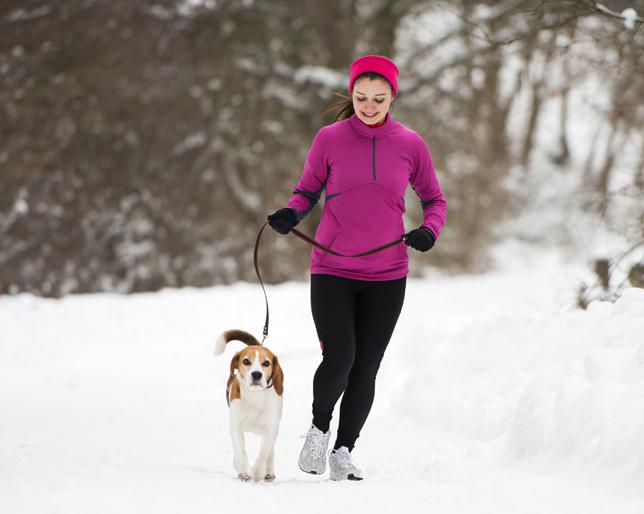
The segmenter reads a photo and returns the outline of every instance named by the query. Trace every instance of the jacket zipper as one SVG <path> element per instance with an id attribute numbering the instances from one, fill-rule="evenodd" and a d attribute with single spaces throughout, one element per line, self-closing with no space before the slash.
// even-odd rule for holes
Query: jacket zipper
<path id="1" fill-rule="evenodd" d="M 376 138 L 374 135 L 372 138 L 372 171 L 373 181 L 376 181 L 376 164 L 375 160 L 376 144 Z"/>

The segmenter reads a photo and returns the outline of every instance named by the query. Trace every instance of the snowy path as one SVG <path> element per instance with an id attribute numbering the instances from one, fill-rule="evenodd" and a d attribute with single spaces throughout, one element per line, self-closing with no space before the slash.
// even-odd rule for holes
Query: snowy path
<path id="1" fill-rule="evenodd" d="M 55 302 L 24 295 L 0 298 L 0 504 L 3 513 L 231 513 L 257 509 L 263 512 L 397 512 L 404 508 L 436 513 L 582 513 L 641 514 L 644 510 L 644 495 L 636 485 L 644 482 L 644 291 L 631 289 L 618 304 L 597 303 L 587 311 L 568 312 L 575 273 L 550 262 L 530 272 L 517 270 L 474 277 L 409 279 L 404 309 L 378 376 L 376 400 L 353 455 L 368 477 L 362 482 L 332 483 L 326 478 L 307 475 L 297 469 L 297 456 L 310 418 L 311 380 L 320 356 L 308 300 L 308 284 L 290 283 L 268 288 L 272 324 L 267 345 L 279 355 L 285 371 L 285 407 L 276 452 L 277 481 L 270 483 L 239 483 L 233 470 L 224 389 L 230 357 L 242 344 L 233 342 L 222 358 L 212 357 L 214 338 L 225 328 L 243 328 L 260 336 L 264 317 L 264 297 L 257 283 L 197 290 L 165 290 L 157 294 L 72 296 Z M 248 436 L 249 455 L 253 458 L 258 446 L 256 436 Z"/>

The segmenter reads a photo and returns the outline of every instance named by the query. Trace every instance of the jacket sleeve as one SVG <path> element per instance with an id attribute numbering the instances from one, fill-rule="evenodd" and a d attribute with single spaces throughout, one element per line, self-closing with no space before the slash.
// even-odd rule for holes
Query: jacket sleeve
<path id="1" fill-rule="evenodd" d="M 447 207 L 447 203 L 442 191 L 436 175 L 430 151 L 426 143 L 422 137 L 418 136 L 415 153 L 414 164 L 414 169 L 410 177 L 410 181 L 412 188 L 420 200 L 423 211 L 423 222 L 421 226 L 428 228 L 433 234 L 437 240 L 440 232 L 446 221 Z"/>
<path id="2" fill-rule="evenodd" d="M 315 136 L 309 149 L 299 181 L 295 185 L 293 193 L 286 206 L 295 210 L 298 224 L 311 211 L 318 201 L 325 187 L 327 178 L 328 170 L 326 146 L 324 142 L 324 131 L 325 127 L 322 127 Z"/>

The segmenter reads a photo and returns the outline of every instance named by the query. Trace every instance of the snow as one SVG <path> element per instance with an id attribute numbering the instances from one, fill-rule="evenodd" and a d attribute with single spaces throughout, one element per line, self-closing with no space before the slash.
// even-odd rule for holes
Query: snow
<path id="1" fill-rule="evenodd" d="M 217 7 L 217 2 L 214 0 L 183 0 L 183 2 L 177 5 L 176 9 L 179 14 L 183 16 L 189 16 L 193 15 L 195 11 L 201 8 L 212 10 Z"/>
<path id="2" fill-rule="evenodd" d="M 637 19 L 637 12 L 632 8 L 628 8 L 623 10 L 621 14 L 624 19 L 624 26 L 629 30 L 635 28 L 635 23 Z"/>
<path id="3" fill-rule="evenodd" d="M 173 152 L 176 156 L 184 153 L 189 150 L 205 145 L 207 141 L 207 136 L 205 132 L 200 131 L 189 135 L 180 143 L 173 148 Z"/>
<path id="4" fill-rule="evenodd" d="M 310 65 L 305 65 L 296 69 L 294 75 L 294 81 L 298 84 L 304 84 L 308 82 L 317 84 L 332 88 L 341 88 L 345 86 L 346 81 L 346 74 L 338 72 L 327 67 Z"/>
<path id="5" fill-rule="evenodd" d="M 242 328 L 261 338 L 265 302 L 259 283 L 244 283 L 200 289 L 188 288 L 125 296 L 114 294 L 71 295 L 57 301 L 24 294 L 0 297 L 0 502 L 4 513 L 234 512 L 256 508 L 264 512 L 391 512 L 409 509 L 447 513 L 643 513 L 644 437 L 644 289 L 628 288 L 616 303 L 594 301 L 586 311 L 574 309 L 574 285 L 585 267 L 562 259 L 556 252 L 538 253 L 507 245 L 497 253 L 497 269 L 487 274 L 451 277 L 432 272 L 408 281 L 405 305 L 379 372 L 374 406 L 352 454 L 367 476 L 363 482 L 330 482 L 327 476 L 306 475 L 297 468 L 297 458 L 310 417 L 311 381 L 321 355 L 310 310 L 308 283 L 291 282 L 267 287 L 271 325 L 266 345 L 278 354 L 285 372 L 284 412 L 276 449 L 276 481 L 272 483 L 241 483 L 234 473 L 224 390 L 231 357 L 243 344 L 232 341 L 223 356 L 213 357 L 215 338 L 226 328 Z M 248 434 L 247 447 L 252 463 L 260 438 Z M 338 419 L 331 424 L 333 442 Z"/>
<path id="6" fill-rule="evenodd" d="M 14 22 L 25 21 L 49 15 L 52 11 L 52 6 L 41 6 L 30 11 L 20 8 L 14 11 L 6 17 L 9 22 Z"/>

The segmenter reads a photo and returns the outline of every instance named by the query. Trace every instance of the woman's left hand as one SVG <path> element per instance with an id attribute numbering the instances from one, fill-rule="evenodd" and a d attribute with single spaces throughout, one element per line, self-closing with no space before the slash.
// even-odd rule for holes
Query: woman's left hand
<path id="1" fill-rule="evenodd" d="M 405 240 L 405 244 L 412 247 L 417 250 L 423 252 L 427 251 L 432 248 L 435 242 L 435 238 L 432 232 L 427 228 L 423 226 L 413 230 L 406 234 Z"/>

